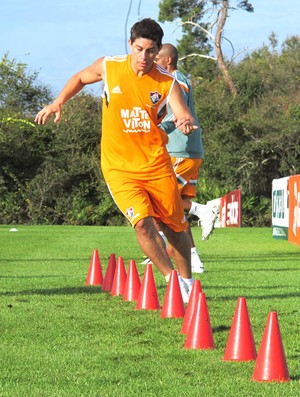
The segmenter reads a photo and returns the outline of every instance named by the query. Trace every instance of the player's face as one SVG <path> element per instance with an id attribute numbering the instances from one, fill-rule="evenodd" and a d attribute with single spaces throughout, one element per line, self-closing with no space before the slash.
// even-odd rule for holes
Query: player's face
<path id="1" fill-rule="evenodd" d="M 133 43 L 129 42 L 131 49 L 132 57 L 131 61 L 131 65 L 133 69 L 136 74 L 141 75 L 149 73 L 152 68 L 153 64 L 158 53 L 159 49 L 154 41 L 148 39 L 142 38 L 137 38 Z"/>

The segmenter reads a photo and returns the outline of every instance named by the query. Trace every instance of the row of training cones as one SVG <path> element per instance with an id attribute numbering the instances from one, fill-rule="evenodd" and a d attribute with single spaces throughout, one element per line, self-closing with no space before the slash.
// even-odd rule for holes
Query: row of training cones
<path id="1" fill-rule="evenodd" d="M 112 296 L 122 295 L 124 300 L 129 301 L 133 301 L 137 299 L 140 288 L 140 281 L 135 261 L 130 259 L 127 275 L 124 263 L 123 258 L 119 257 L 117 262 L 115 254 L 112 253 L 109 258 L 107 269 L 104 278 L 103 275 L 102 268 L 98 250 L 94 250 L 92 256 L 86 279 L 86 285 L 102 286 L 103 291 L 111 292 Z"/>
<path id="2" fill-rule="evenodd" d="M 162 309 L 159 303 L 158 296 L 151 264 L 146 265 L 142 283 L 140 282 L 135 261 L 130 259 L 127 275 L 125 268 L 123 258 L 119 257 L 117 262 L 114 254 L 111 253 L 106 273 L 103 279 L 101 265 L 98 251 L 94 250 L 92 257 L 86 281 L 86 285 L 102 285 L 102 290 L 110 291 L 112 295 L 123 295 L 123 300 L 136 301 L 136 310 L 157 310 L 161 308 L 161 318 L 179 317 L 183 318 L 181 333 L 186 334 L 184 349 L 214 349 L 214 341 L 205 294 L 202 290 L 200 280 L 195 280 L 193 286 L 189 302 L 185 310 L 180 290 L 177 271 L 172 271 L 165 295 Z M 290 380 L 276 312 L 270 312 L 258 355 L 257 355 L 250 321 L 245 297 L 239 297 L 237 304 L 223 359 L 227 361 L 244 361 L 257 360 L 252 378 L 255 381 L 275 381 L 286 382 Z"/>
<path id="3" fill-rule="evenodd" d="M 228 339 L 224 355 L 224 361 L 247 361 L 256 360 L 255 368 L 253 373 L 252 380 L 261 382 L 265 381 L 268 382 L 272 381 L 287 382 L 290 380 L 287 364 L 279 326 L 278 317 L 276 312 L 269 312 L 259 351 L 257 355 L 247 306 L 245 297 L 240 297 L 238 300 L 233 320 Z"/>
<path id="4" fill-rule="evenodd" d="M 223 359 L 226 361 L 247 361 L 256 360 L 252 380 L 262 382 L 269 382 L 273 381 L 282 382 L 288 382 L 290 379 L 278 321 L 278 317 L 276 312 L 269 313 L 260 348 L 257 354 L 245 297 L 240 297 L 238 300 Z M 187 334 L 184 347 L 188 349 L 214 349 L 214 342 L 208 309 L 207 307 L 205 294 L 201 291 L 201 285 L 199 280 L 195 280 L 190 298 L 182 324 L 181 333 Z"/>
<path id="5" fill-rule="evenodd" d="M 170 317 L 183 317 L 185 313 L 185 309 L 180 289 L 177 271 L 173 270 L 167 288 L 162 307 L 160 305 L 155 281 L 151 263 L 146 265 L 142 282 L 140 282 L 136 265 L 135 260 L 130 260 L 127 274 L 122 256 L 117 259 L 114 253 L 110 255 L 106 272 L 104 278 L 103 276 L 101 263 L 98 250 L 94 250 L 92 256 L 86 280 L 86 285 L 97 285 L 102 286 L 102 290 L 110 292 L 114 296 L 122 295 L 124 300 L 133 301 L 137 301 L 136 306 L 136 310 L 158 310 L 162 309 L 161 314 L 161 318 Z"/>

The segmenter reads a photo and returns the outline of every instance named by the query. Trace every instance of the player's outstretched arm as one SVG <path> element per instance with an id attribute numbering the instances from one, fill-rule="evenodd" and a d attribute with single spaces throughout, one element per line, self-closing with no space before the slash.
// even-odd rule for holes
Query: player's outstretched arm
<path id="1" fill-rule="evenodd" d="M 169 103 L 170 106 L 174 115 L 174 121 L 176 128 L 180 129 L 184 133 L 182 134 L 188 135 L 198 128 L 189 108 L 186 103 L 182 94 L 181 89 L 178 83 L 179 82 L 175 82 L 170 96 Z"/>
<path id="2" fill-rule="evenodd" d="M 54 114 L 54 123 L 58 123 L 61 117 L 63 105 L 70 99 L 76 95 L 84 86 L 88 84 L 92 84 L 101 81 L 103 78 L 104 74 L 103 58 L 100 58 L 91 65 L 79 72 L 72 76 L 68 81 L 54 102 L 46 106 L 37 114 L 35 118 L 35 122 L 39 124 L 45 124 L 50 116 Z"/>

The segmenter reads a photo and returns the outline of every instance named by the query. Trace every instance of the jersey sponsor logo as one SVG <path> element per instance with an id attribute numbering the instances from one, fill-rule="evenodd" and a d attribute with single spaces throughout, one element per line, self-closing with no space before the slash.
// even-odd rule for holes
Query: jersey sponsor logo
<path id="1" fill-rule="evenodd" d="M 158 103 L 162 96 L 163 95 L 159 94 L 156 90 L 156 92 L 150 92 L 150 98 L 152 103 L 154 104 Z"/>
<path id="2" fill-rule="evenodd" d="M 151 122 L 149 118 L 149 115 L 146 110 L 145 110 L 140 107 L 135 107 L 131 109 L 121 109 L 120 114 L 121 117 L 123 121 L 125 127 L 122 132 L 129 133 L 137 133 L 142 132 L 146 133 L 150 132 L 151 124 Z"/>

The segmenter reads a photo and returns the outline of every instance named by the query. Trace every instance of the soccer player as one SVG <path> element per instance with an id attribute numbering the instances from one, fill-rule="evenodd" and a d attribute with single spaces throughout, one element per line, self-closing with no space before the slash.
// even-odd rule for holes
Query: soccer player
<path id="1" fill-rule="evenodd" d="M 179 189 L 183 202 L 184 210 L 193 215 L 197 216 L 202 229 L 202 240 L 207 240 L 212 232 L 217 218 L 217 212 L 212 209 L 207 205 L 200 204 L 190 199 L 196 198 L 196 185 L 200 168 L 203 162 L 204 154 L 204 150 L 202 140 L 202 132 L 197 117 L 195 113 L 192 92 L 192 88 L 188 79 L 182 72 L 177 69 L 178 55 L 177 49 L 171 44 L 165 43 L 156 58 L 156 63 L 173 74 L 180 85 L 186 102 L 198 126 L 194 133 L 189 135 L 183 135 L 173 122 L 174 116 L 171 108 L 168 106 L 168 113 L 161 124 L 161 126 L 168 135 L 169 141 L 167 145 L 167 149 L 171 156 L 172 163 L 176 174 Z M 189 224 L 186 230 L 189 236 L 191 244 L 192 272 L 199 273 L 204 272 L 204 267 L 197 251 Z"/>
<path id="2" fill-rule="evenodd" d="M 39 124 L 45 124 L 50 115 L 54 115 L 55 124 L 61 119 L 63 105 L 80 91 L 85 85 L 104 81 L 102 115 L 101 166 L 103 174 L 113 199 L 135 230 L 138 243 L 146 256 L 152 261 L 168 282 L 173 266 L 162 238 L 155 227 L 156 221 L 173 248 L 173 259 L 179 275 L 179 281 L 184 302 L 188 302 L 189 294 L 193 283 L 189 240 L 185 231 L 187 224 L 182 203 L 170 157 L 166 148 L 167 136 L 159 126 L 166 114 L 168 103 L 173 111 L 175 125 L 185 135 L 193 134 L 198 127 L 183 97 L 179 84 L 174 77 L 155 63 L 155 59 L 161 47 L 163 31 L 160 25 L 152 19 L 146 18 L 134 24 L 131 29 L 129 42 L 131 54 L 122 56 L 107 56 L 99 58 L 92 64 L 71 77 L 53 103 L 45 107 L 37 114 L 35 121 Z"/>

